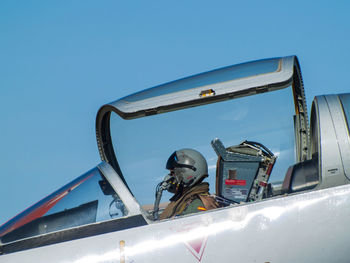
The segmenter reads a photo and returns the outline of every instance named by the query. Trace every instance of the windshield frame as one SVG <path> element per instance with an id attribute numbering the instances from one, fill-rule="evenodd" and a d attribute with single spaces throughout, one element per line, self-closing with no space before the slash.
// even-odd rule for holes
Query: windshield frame
<path id="1" fill-rule="evenodd" d="M 103 162 L 97 166 L 98 168 L 112 187 L 124 204 L 128 211 L 128 216 L 132 216 L 142 214 L 142 212 L 141 208 L 139 204 L 133 196 L 130 191 L 126 186 L 119 175 L 115 171 L 112 167 L 112 166 L 105 162 Z"/>

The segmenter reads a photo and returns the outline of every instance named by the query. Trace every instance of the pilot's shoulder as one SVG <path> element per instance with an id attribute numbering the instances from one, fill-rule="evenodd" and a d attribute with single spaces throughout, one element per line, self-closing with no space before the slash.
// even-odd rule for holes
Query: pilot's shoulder
<path id="1" fill-rule="evenodd" d="M 204 208 L 203 202 L 202 202 L 200 198 L 196 198 L 189 202 L 189 203 L 185 209 L 182 213 L 182 215 L 185 215 L 198 212 L 203 210 L 198 209 L 198 207 L 203 208 Z"/>

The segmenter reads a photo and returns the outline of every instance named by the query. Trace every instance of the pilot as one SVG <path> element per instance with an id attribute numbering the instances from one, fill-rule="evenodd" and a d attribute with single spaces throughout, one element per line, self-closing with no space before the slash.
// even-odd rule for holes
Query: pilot
<path id="1" fill-rule="evenodd" d="M 160 219 L 170 218 L 181 215 L 185 215 L 202 211 L 204 211 L 218 207 L 218 205 L 214 198 L 209 195 L 209 184 L 201 181 L 208 176 L 208 170 L 207 163 L 202 154 L 195 150 L 191 149 L 180 149 L 182 150 L 175 151 L 169 158 L 165 167 L 170 171 L 170 177 L 172 180 L 172 186 L 166 190 L 175 194 L 170 200 L 171 201 L 161 214 Z"/>

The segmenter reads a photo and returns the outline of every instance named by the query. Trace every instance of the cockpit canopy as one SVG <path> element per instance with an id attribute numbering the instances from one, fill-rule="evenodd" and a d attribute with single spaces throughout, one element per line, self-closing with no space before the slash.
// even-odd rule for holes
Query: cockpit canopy
<path id="1" fill-rule="evenodd" d="M 209 182 L 214 186 L 215 172 L 217 157 L 209 142 L 218 137 L 227 146 L 236 145 L 245 140 L 259 141 L 272 150 L 278 158 L 271 179 L 281 180 L 289 166 L 309 158 L 308 120 L 303 86 L 298 59 L 294 56 L 286 57 L 261 60 L 227 67 L 192 76 L 147 89 L 102 106 L 97 115 L 96 126 L 97 139 L 101 158 L 111 164 L 127 185 L 141 204 L 153 203 L 154 196 L 154 188 L 167 172 L 165 168 L 166 160 L 175 150 L 183 148 L 192 148 L 201 152 L 207 160 L 209 168 Z"/>

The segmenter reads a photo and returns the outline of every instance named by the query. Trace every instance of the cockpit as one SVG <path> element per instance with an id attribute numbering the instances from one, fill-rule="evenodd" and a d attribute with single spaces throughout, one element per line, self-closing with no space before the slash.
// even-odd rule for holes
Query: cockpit
<path id="1" fill-rule="evenodd" d="M 101 107 L 97 115 L 96 124 L 97 140 L 102 163 L 98 166 L 37 203 L 0 227 L 0 236 L 3 247 L 8 252 L 18 250 L 18 240 L 25 242 L 29 238 L 40 238 L 42 244 L 60 242 L 94 234 L 120 230 L 132 227 L 156 223 L 149 215 L 153 212 L 155 197 L 155 188 L 168 172 L 165 167 L 168 157 L 175 149 L 192 148 L 202 153 L 208 164 L 210 191 L 225 203 L 221 209 L 277 197 L 285 194 L 313 189 L 319 184 L 318 140 L 310 147 L 308 119 L 303 86 L 297 57 L 285 57 L 263 60 L 241 64 L 212 71 L 160 85 L 123 98 Z M 165 202 L 172 196 L 166 192 L 161 199 Z"/>

